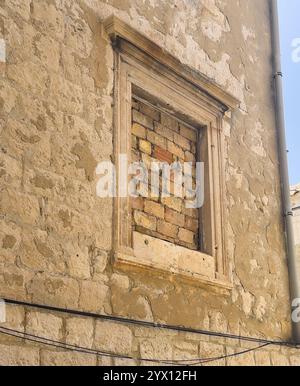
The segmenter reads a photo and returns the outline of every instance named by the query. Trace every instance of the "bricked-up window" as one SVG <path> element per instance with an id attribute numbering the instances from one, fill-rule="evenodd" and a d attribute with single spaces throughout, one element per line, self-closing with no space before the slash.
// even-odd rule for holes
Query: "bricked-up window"
<path id="1" fill-rule="evenodd" d="M 112 42 L 114 53 L 114 155 L 119 190 L 129 178 L 123 170 L 125 156 L 129 163 L 143 161 L 147 164 L 154 160 L 169 163 L 175 160 L 204 162 L 204 204 L 201 209 L 187 210 L 182 198 L 177 195 L 166 198 L 158 193 L 156 198 L 150 197 L 133 199 L 122 191 L 115 199 L 114 208 L 114 264 L 123 268 L 145 269 L 154 274 L 174 275 L 178 277 L 224 288 L 232 288 L 230 268 L 226 246 L 226 232 L 228 225 L 226 220 L 225 189 L 225 132 L 224 127 L 230 125 L 230 110 L 238 106 L 239 102 L 220 87 L 193 69 L 189 68 L 150 40 L 114 16 L 104 21 L 104 28 Z M 155 182 L 160 185 L 159 177 Z"/>
<path id="2" fill-rule="evenodd" d="M 171 165 L 175 162 L 192 162 L 195 167 L 197 156 L 197 130 L 181 122 L 173 116 L 161 111 L 157 108 L 133 97 L 132 102 L 132 127 L 131 131 L 132 157 L 133 162 L 143 162 L 147 167 L 150 177 L 151 175 L 151 162 L 156 161 Z M 151 178 L 149 178 L 149 197 L 131 198 L 133 230 L 151 236 L 194 250 L 199 250 L 199 209 L 187 209 L 185 203 L 185 197 L 176 197 L 174 186 L 174 173 L 170 173 L 170 197 L 162 197 L 162 186 L 160 182 L 159 197 L 151 197 Z"/>

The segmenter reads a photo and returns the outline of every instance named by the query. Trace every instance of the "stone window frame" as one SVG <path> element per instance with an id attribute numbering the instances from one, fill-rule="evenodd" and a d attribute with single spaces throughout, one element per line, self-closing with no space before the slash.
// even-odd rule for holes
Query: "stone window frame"
<path id="1" fill-rule="evenodd" d="M 114 156 L 118 182 L 119 164 L 119 154 L 127 154 L 129 161 L 131 157 L 131 122 L 132 98 L 137 92 L 157 100 L 163 106 L 167 106 L 181 118 L 195 127 L 201 127 L 201 140 L 199 144 L 200 161 L 205 161 L 205 201 L 200 218 L 206 220 L 199 223 L 204 240 L 203 251 L 191 251 L 185 248 L 143 235 L 133 234 L 132 229 L 130 197 L 116 197 L 114 205 L 114 264 L 119 267 L 135 267 L 152 270 L 168 275 L 172 274 L 180 278 L 191 280 L 200 284 L 222 287 L 226 289 L 232 289 L 232 277 L 226 242 L 226 212 L 224 203 L 225 195 L 225 161 L 224 150 L 225 138 L 224 129 L 229 111 L 238 107 L 239 101 L 205 76 L 183 64 L 156 44 L 116 17 L 112 16 L 103 23 L 104 29 L 112 44 L 114 51 Z M 162 253 L 152 253 L 153 249 Z"/>

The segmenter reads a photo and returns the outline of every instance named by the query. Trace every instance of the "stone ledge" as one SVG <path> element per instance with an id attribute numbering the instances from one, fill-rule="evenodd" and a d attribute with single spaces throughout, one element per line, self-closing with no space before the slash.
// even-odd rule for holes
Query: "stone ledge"
<path id="1" fill-rule="evenodd" d="M 177 245 L 136 232 L 133 232 L 133 249 L 127 249 L 123 251 L 119 251 L 115 253 L 115 262 L 117 265 L 122 264 L 129 265 L 146 269 L 156 271 L 170 275 L 175 275 L 181 278 L 192 280 L 199 283 L 223 288 L 229 290 L 233 288 L 232 284 L 228 279 L 221 280 L 216 278 L 215 259 L 211 256 L 205 254 L 198 251 L 193 251 Z"/>

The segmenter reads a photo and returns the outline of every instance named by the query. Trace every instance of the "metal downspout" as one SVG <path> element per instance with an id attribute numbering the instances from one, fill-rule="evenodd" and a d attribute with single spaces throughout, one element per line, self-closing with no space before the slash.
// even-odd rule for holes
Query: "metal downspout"
<path id="1" fill-rule="evenodd" d="M 282 196 L 285 225 L 285 230 L 287 253 L 289 276 L 289 282 L 291 303 L 295 300 L 296 299 L 300 299 L 300 284 L 299 275 L 297 273 L 293 223 L 293 215 L 291 207 L 287 151 L 285 128 L 284 106 L 283 97 L 281 58 L 280 38 L 279 29 L 279 25 L 278 4 L 277 0 L 272 0 L 272 29 L 274 61 L 274 77 L 276 97 L 277 134 L 278 136 L 278 147 L 280 167 Z M 300 323 L 297 323 L 292 320 L 293 332 L 293 342 L 300 345 Z M 291 305 L 291 314 L 295 308 Z"/>

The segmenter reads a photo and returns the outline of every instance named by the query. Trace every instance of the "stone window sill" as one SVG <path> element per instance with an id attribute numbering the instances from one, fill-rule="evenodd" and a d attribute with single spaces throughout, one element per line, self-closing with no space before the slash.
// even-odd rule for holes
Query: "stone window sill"
<path id="1" fill-rule="evenodd" d="M 129 265 L 147 269 L 153 272 L 158 271 L 163 274 L 172 275 L 203 284 L 215 286 L 227 289 L 232 289 L 232 284 L 227 280 L 220 280 L 216 279 L 215 258 L 199 251 L 195 251 L 149 236 L 137 232 L 133 232 L 133 248 L 122 252 L 115 253 L 115 263 L 119 265 Z"/>

